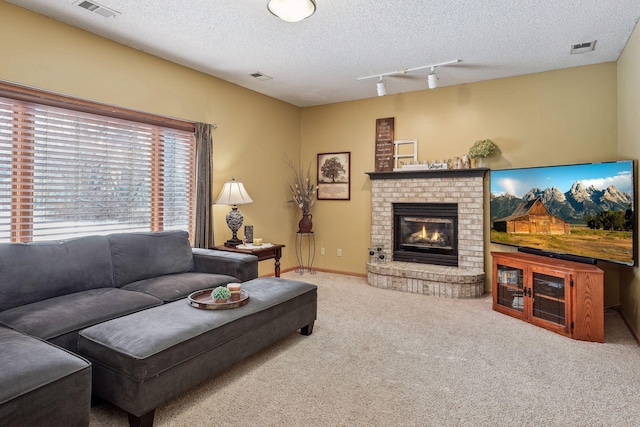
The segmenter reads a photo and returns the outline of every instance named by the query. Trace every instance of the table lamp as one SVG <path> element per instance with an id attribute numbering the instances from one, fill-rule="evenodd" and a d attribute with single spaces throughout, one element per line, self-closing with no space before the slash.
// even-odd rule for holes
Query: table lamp
<path id="1" fill-rule="evenodd" d="M 226 216 L 226 222 L 232 233 L 232 238 L 226 241 L 224 245 L 228 247 L 235 247 L 243 242 L 237 237 L 237 232 L 243 224 L 243 214 L 237 209 L 237 205 L 252 203 L 253 201 L 245 189 L 243 184 L 232 179 L 232 181 L 225 182 L 221 192 L 214 204 L 221 204 L 232 205 L 232 209 Z"/>

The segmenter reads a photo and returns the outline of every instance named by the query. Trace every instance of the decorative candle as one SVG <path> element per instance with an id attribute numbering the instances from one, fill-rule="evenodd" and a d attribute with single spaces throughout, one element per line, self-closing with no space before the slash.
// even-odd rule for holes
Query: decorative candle
<path id="1" fill-rule="evenodd" d="M 253 241 L 253 245 L 256 246 L 260 246 L 262 245 L 263 239 L 262 238 L 254 237 Z"/>
<path id="2" fill-rule="evenodd" d="M 230 300 L 235 301 L 239 301 L 241 298 L 241 284 L 239 283 L 229 283 L 228 285 L 227 283 L 227 288 L 231 293 L 231 295 Z"/>
<path id="3" fill-rule="evenodd" d="M 240 292 L 241 288 L 241 284 L 239 283 L 231 283 L 227 284 L 227 289 L 231 292 Z"/>

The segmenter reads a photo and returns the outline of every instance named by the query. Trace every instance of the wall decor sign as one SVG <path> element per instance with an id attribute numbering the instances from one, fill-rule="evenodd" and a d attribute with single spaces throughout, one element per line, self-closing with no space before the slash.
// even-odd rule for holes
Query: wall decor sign
<path id="1" fill-rule="evenodd" d="M 394 165 L 394 118 L 384 118 L 380 119 L 376 119 L 376 130 L 375 153 L 375 172 L 382 172 L 393 171 Z"/>
<path id="2" fill-rule="evenodd" d="M 334 153 L 318 153 L 317 158 L 318 162 L 317 195 L 317 200 L 350 200 L 350 152 L 338 152 Z"/>

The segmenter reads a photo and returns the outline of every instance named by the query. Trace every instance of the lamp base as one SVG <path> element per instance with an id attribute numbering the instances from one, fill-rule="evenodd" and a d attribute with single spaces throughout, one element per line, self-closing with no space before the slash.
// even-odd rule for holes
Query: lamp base
<path id="1" fill-rule="evenodd" d="M 224 244 L 225 247 L 234 247 L 234 248 L 243 243 L 242 240 L 235 238 L 237 239 L 232 239 L 234 238 L 227 240 Z"/>
<path id="2" fill-rule="evenodd" d="M 235 247 L 243 243 L 237 236 L 237 231 L 241 226 L 243 222 L 243 216 L 241 212 L 237 209 L 237 205 L 233 205 L 231 210 L 226 216 L 226 222 L 228 226 L 232 231 L 232 235 L 231 239 L 227 240 L 224 245 L 227 247 Z"/>

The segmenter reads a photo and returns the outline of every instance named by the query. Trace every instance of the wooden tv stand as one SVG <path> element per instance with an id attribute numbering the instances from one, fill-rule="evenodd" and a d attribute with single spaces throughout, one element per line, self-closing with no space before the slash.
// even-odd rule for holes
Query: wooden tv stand
<path id="1" fill-rule="evenodd" d="M 493 262 L 492 274 L 493 282 L 493 309 L 500 312 L 577 340 L 604 343 L 604 321 L 603 270 L 592 265 L 524 253 L 510 253 L 492 252 Z"/>

